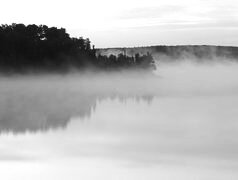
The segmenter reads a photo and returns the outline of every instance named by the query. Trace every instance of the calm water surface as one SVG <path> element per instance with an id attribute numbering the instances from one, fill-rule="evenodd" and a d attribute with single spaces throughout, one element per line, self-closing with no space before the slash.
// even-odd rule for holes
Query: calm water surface
<path id="1" fill-rule="evenodd" d="M 117 76 L 112 79 L 104 76 L 100 79 L 92 77 L 88 79 L 73 77 L 50 77 L 18 78 L 14 79 L 2 78 L 0 86 L 0 160 L 1 178 L 9 180 L 54 179 L 66 180 L 87 179 L 133 179 L 198 180 L 234 180 L 238 178 L 238 109 L 238 81 L 234 79 L 226 79 L 202 78 L 198 76 L 184 78 L 187 72 L 179 72 L 173 76 L 168 76 L 167 71 L 161 71 L 162 77 L 157 77 L 141 79 L 134 76 L 128 79 Z M 218 73 L 228 76 L 226 70 Z"/>

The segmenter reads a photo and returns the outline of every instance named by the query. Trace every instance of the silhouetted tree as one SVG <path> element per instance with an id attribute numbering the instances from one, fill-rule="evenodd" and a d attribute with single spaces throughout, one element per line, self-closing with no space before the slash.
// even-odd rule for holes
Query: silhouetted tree
<path id="1" fill-rule="evenodd" d="M 0 70 L 13 71 L 38 70 L 66 70 L 73 65 L 76 68 L 83 68 L 90 65 L 91 66 L 102 69 L 138 68 L 150 68 L 154 66 L 154 62 L 152 57 L 149 53 L 146 55 L 142 55 L 136 54 L 135 57 L 130 57 L 120 53 L 117 57 L 113 55 L 108 56 L 96 56 L 96 51 L 93 45 L 92 49 L 90 40 L 88 38 L 84 39 L 83 37 L 75 38 L 71 38 L 64 28 L 50 27 L 43 25 L 36 26 L 38 25 L 33 24 L 25 26 L 24 24 L 17 24 L 13 23 L 12 25 L 0 25 Z"/>

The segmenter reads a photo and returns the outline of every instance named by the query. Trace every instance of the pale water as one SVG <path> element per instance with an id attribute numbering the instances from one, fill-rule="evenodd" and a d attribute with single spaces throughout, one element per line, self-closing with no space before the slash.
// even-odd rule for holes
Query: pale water
<path id="1" fill-rule="evenodd" d="M 0 83 L 0 173 L 1 179 L 10 180 L 33 180 L 53 180 L 100 179 L 107 180 L 111 179 L 140 180 L 148 179 L 153 180 L 232 180 L 238 179 L 238 81 L 238 66 L 234 64 L 228 65 L 203 65 L 198 67 L 191 65 L 162 66 L 155 75 L 143 75 L 135 73 L 129 74 L 104 74 L 96 75 L 88 74 L 84 75 L 52 76 L 17 77 L 1 78 Z"/>

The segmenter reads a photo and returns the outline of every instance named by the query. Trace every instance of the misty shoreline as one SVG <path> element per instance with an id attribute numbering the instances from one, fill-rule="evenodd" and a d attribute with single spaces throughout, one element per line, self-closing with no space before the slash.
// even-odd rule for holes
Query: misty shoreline
<path id="1" fill-rule="evenodd" d="M 233 61 L 238 61 L 238 47 L 234 46 L 226 46 L 204 45 L 173 45 L 175 46 L 167 45 L 157 45 L 153 46 L 130 47 L 101 48 L 97 49 L 96 48 L 98 54 L 107 55 L 112 54 L 116 55 L 121 53 L 124 52 L 129 56 L 133 55 L 137 53 L 142 54 L 144 54 L 148 52 L 152 55 L 154 59 L 160 62 L 171 63 L 176 62 L 180 62 L 185 60 L 189 60 L 192 62 L 202 63 L 219 62 L 228 61 L 226 60 Z"/>
<path id="2" fill-rule="evenodd" d="M 10 25 L 0 25 L 0 75 L 5 76 L 24 75 L 59 74 L 64 75 L 79 72 L 84 73 L 88 71 L 93 73 L 110 72 L 137 71 L 145 73 L 152 73 L 158 68 L 160 64 L 167 63 L 171 64 L 185 61 L 200 64 L 231 62 L 238 62 L 238 47 L 226 46 L 193 45 L 175 46 L 156 46 L 125 48 L 111 48 L 97 49 L 88 38 L 78 37 L 80 38 L 70 37 L 65 28 L 50 27 L 43 25 L 37 25 L 33 24 L 27 25 L 14 23 Z"/>

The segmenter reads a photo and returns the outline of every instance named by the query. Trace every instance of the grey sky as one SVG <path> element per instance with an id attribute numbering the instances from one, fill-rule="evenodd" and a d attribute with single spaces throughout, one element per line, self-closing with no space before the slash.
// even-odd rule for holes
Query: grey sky
<path id="1" fill-rule="evenodd" d="M 203 44 L 226 45 L 238 45 L 238 6 L 235 0 L 168 0 L 164 1 L 160 0 L 100 0 L 90 0 L 86 1 L 82 0 L 66 0 L 68 1 L 44 0 L 39 1 L 31 0 L 8 0 L 1 4 L 1 12 L 0 10 L 1 23 L 13 23 L 11 22 L 30 24 L 45 24 L 52 26 L 65 27 L 72 36 L 80 36 L 89 37 L 97 47 L 134 46 L 165 44 L 171 45 L 184 44 Z"/>

